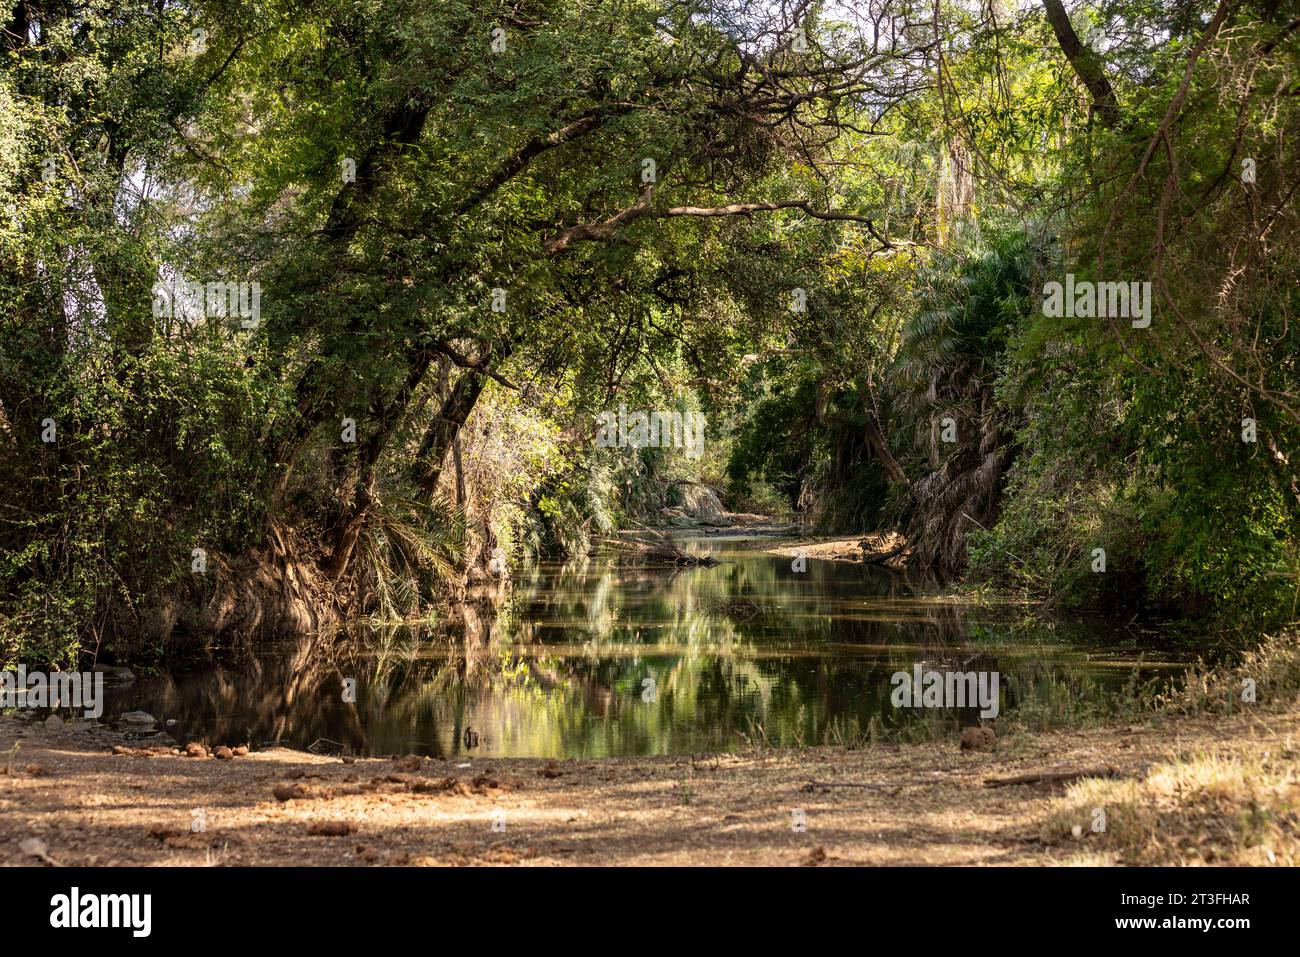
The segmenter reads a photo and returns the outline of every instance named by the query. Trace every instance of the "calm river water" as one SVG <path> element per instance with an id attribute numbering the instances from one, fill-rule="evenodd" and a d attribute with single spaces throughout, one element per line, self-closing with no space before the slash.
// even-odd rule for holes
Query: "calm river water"
<path id="1" fill-rule="evenodd" d="M 292 747 L 368 755 L 587 757 L 720 751 L 752 744 L 787 745 L 858 742 L 867 737 L 950 735 L 970 717 L 952 709 L 895 708 L 891 702 L 891 676 L 921 663 L 926 670 L 977 668 L 999 673 L 999 723 L 1011 719 L 1037 726 L 1063 724 L 1122 705 L 1140 683 L 1165 681 L 1177 673 L 1177 657 L 1115 624 L 1052 621 L 1021 607 L 969 608 L 926 595 L 927 588 L 876 567 L 811 560 L 801 574 L 788 559 L 764 553 L 738 538 L 679 537 L 683 546 L 721 559 L 716 567 L 680 569 L 631 565 L 610 556 L 539 564 L 520 572 L 511 586 L 467 606 L 464 620 L 428 629 L 376 629 L 236 653 L 110 689 L 105 720 L 130 710 L 147 710 L 177 741 Z"/>

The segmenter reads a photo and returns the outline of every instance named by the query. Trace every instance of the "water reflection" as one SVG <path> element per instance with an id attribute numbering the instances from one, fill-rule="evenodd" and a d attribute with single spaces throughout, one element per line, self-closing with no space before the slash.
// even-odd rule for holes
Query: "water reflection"
<path id="1" fill-rule="evenodd" d="M 1132 694 L 1133 682 L 1173 674 L 1168 658 L 1141 657 L 1134 635 L 1081 621 L 1067 625 L 1027 616 L 1023 609 L 975 610 L 923 596 L 911 581 L 875 568 L 810 560 L 802 575 L 787 560 L 748 549 L 736 540 L 698 539 L 683 543 L 723 559 L 717 567 L 676 570 L 623 563 L 609 556 L 531 567 L 510 586 L 475 592 L 444 627 L 418 630 L 391 628 L 240 653 L 110 691 L 108 714 L 138 709 L 178 723 L 167 730 L 180 740 L 284 745 L 363 754 L 419 753 L 454 759 L 468 754 L 552 757 L 693 753 L 736 748 L 748 742 L 776 745 L 855 742 L 866 735 L 953 733 L 963 717 L 954 711 L 899 711 L 890 704 L 890 676 L 922 660 L 930 667 L 955 667 L 978 653 L 1001 673 L 1001 713 L 1042 726 L 1069 722 Z M 345 701 L 346 679 L 355 679 L 355 701 Z"/>

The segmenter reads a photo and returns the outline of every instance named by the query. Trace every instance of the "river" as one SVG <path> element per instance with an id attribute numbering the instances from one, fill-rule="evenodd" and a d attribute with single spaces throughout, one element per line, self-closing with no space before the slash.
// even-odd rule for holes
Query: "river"
<path id="1" fill-rule="evenodd" d="M 895 707 L 893 675 L 914 670 L 978 668 L 998 675 L 997 725 L 1060 726 L 1130 707 L 1140 686 L 1170 681 L 1182 668 L 1179 656 L 1144 634 L 1114 623 L 1054 619 L 1023 605 L 980 607 L 934 594 L 934 587 L 870 565 L 809 560 L 805 571 L 739 537 L 684 535 L 681 545 L 717 557 L 717 566 L 679 569 L 630 563 L 608 555 L 530 565 L 511 582 L 467 604 L 459 617 L 434 626 L 367 628 L 290 643 L 231 649 L 109 688 L 105 718 L 140 709 L 158 718 L 160 730 L 181 743 L 273 745 L 364 755 L 420 753 L 453 760 L 474 756 L 586 757 L 709 752 L 738 749 L 953 735 L 972 715 L 953 708 Z"/>

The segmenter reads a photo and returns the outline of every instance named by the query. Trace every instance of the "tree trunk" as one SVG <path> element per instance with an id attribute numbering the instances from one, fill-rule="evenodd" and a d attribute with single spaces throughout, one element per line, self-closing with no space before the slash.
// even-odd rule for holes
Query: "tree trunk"
<path id="1" fill-rule="evenodd" d="M 452 451 L 455 471 L 456 489 L 456 506 L 463 508 L 466 500 L 466 496 L 460 439 L 458 434 L 452 443 Z"/>
<path id="2" fill-rule="evenodd" d="M 28 43 L 29 22 L 27 11 L 26 0 L 18 0 L 10 5 L 11 14 L 4 26 L 3 44 L 5 49 L 16 50 Z"/>
<path id="3" fill-rule="evenodd" d="M 355 494 L 350 505 L 342 507 L 332 526 L 330 555 L 325 564 L 324 571 L 331 581 L 338 581 L 348 566 L 374 498 L 374 492 L 379 460 L 391 436 L 404 417 L 407 407 L 427 372 L 434 356 L 430 350 L 420 350 L 411 356 L 411 366 L 403 386 L 388 404 L 378 411 L 376 426 L 359 450 L 354 473 L 356 477 Z"/>
<path id="4" fill-rule="evenodd" d="M 873 454 L 881 464 L 890 480 L 896 484 L 909 485 L 906 474 L 902 467 L 890 450 L 884 435 L 873 413 L 868 412 L 865 434 L 866 440 Z"/>
<path id="5" fill-rule="evenodd" d="M 1109 129 L 1117 125 L 1120 118 L 1119 106 L 1113 87 L 1105 74 L 1103 64 L 1099 56 L 1080 41 L 1060 0 L 1043 0 L 1047 18 L 1056 36 L 1061 49 L 1074 71 L 1091 95 L 1093 111 L 1103 126 Z"/>
<path id="6" fill-rule="evenodd" d="M 425 431 L 412 471 L 412 479 L 418 487 L 422 498 L 429 501 L 436 492 L 443 470 L 444 459 L 479 398 L 488 378 L 484 370 L 468 369 L 457 380 L 438 412 Z"/>

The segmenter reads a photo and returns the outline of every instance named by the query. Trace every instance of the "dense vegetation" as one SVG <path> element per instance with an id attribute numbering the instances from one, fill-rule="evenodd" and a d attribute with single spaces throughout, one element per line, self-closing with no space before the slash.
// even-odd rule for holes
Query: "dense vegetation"
<path id="1" fill-rule="evenodd" d="M 733 510 L 800 511 L 831 532 L 904 530 L 911 562 L 1067 604 L 1271 626 L 1294 616 L 1300 578 L 1297 357 L 1300 19 L 1281 0 L 1103 0 L 1099 3 L 854 0 L 845 3 L 636 0 L 275 0 L 192 2 L 17 0 L 0 19 L 0 578 L 0 655 L 69 661 L 80 651 L 161 652 L 188 635 L 295 632 L 365 615 L 402 617 L 435 611 L 496 555 L 577 551 L 624 521 L 651 519 L 696 482 L 717 488 Z M 597 414 L 621 407 L 707 416 L 704 451 L 609 448 L 597 440 Z M 1122 281 L 1130 309 L 1044 308 L 1046 288 Z M 183 304 L 185 283 L 205 283 L 203 302 Z"/>

